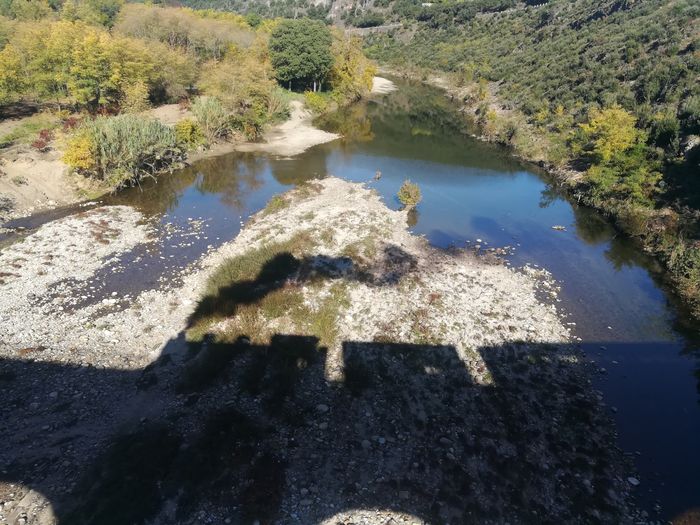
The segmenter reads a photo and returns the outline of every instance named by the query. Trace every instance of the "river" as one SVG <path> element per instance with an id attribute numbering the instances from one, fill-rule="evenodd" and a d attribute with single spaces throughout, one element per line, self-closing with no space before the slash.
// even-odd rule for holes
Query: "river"
<path id="1" fill-rule="evenodd" d="M 331 174 L 355 181 L 366 181 L 376 188 L 390 207 L 399 208 L 395 194 L 406 178 L 418 184 L 424 197 L 412 219 L 412 231 L 426 236 L 433 245 L 486 249 L 508 247 L 507 261 L 514 266 L 537 265 L 550 271 L 562 287 L 560 307 L 588 355 L 596 362 L 599 372 L 592 380 L 601 392 L 619 431 L 619 446 L 633 457 L 639 473 L 638 503 L 654 517 L 671 519 L 700 506 L 700 348 L 697 329 L 678 301 L 661 283 L 659 266 L 633 242 L 620 236 L 601 215 L 570 202 L 552 185 L 546 175 L 512 158 L 506 150 L 468 137 L 469 125 L 439 90 L 419 84 L 399 83 L 398 91 L 352 106 L 320 121 L 319 126 L 342 134 L 344 138 L 313 148 L 291 159 L 241 152 L 203 160 L 183 170 L 106 199 L 110 203 L 133 204 L 157 225 L 156 241 L 124 256 L 119 266 L 128 269 L 115 274 L 108 268 L 95 277 L 96 298 L 115 291 L 133 294 L 177 278 L 178 272 L 196 261 L 206 252 L 235 237 L 247 217 L 263 207 L 270 197 L 308 179 Z M 30 226 L 41 218 L 18 223 Z"/>

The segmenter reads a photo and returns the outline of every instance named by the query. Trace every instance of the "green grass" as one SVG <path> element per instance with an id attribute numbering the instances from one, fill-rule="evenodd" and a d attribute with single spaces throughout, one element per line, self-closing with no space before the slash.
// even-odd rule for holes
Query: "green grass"
<path id="1" fill-rule="evenodd" d="M 276 195 L 272 197 L 263 211 L 263 216 L 265 216 L 279 211 L 288 207 L 290 203 L 286 198 L 280 195 Z"/>
<path id="2" fill-rule="evenodd" d="M 213 333 L 217 342 L 230 343 L 245 335 L 255 344 L 268 344 L 273 333 L 285 333 L 317 337 L 324 346 L 334 345 L 337 341 L 338 332 L 337 319 L 342 309 L 348 306 L 347 283 L 335 282 L 328 287 L 318 283 L 296 282 L 296 277 L 304 258 L 313 255 L 314 244 L 308 232 L 302 232 L 286 242 L 268 244 L 227 260 L 214 272 L 207 283 L 205 295 L 192 318 L 187 334 L 188 341 L 201 342 L 207 333 Z M 303 286 L 308 285 L 315 295 L 327 290 L 315 306 L 305 303 Z M 215 324 L 223 321 L 222 325 L 214 329 Z"/>
<path id="3" fill-rule="evenodd" d="M 226 339 L 234 339 L 239 335 L 247 335 L 251 337 L 263 330 L 263 324 L 257 313 L 264 303 L 268 313 L 280 312 L 284 301 L 289 299 L 284 288 L 271 291 L 251 304 L 243 304 L 241 301 L 250 299 L 241 295 L 256 293 L 256 285 L 261 286 L 266 281 L 274 280 L 276 276 L 265 273 L 274 270 L 278 276 L 287 275 L 294 270 L 292 258 L 298 259 L 314 247 L 309 233 L 303 232 L 284 242 L 267 244 L 231 258 L 222 263 L 208 280 L 204 295 L 194 315 L 187 335 L 190 341 L 200 341 L 215 322 L 226 317 L 233 305 L 236 316 L 235 326 L 226 333 Z M 288 267 L 269 268 L 272 260 L 280 261 L 287 260 Z"/>
<path id="4" fill-rule="evenodd" d="M 20 124 L 10 132 L 0 137 L 0 147 L 6 147 L 13 144 L 28 144 L 34 141 L 37 137 L 40 131 L 46 129 L 54 129 L 58 127 L 60 123 L 60 119 L 48 113 L 39 113 L 32 116 L 25 118 L 21 124 Z"/>

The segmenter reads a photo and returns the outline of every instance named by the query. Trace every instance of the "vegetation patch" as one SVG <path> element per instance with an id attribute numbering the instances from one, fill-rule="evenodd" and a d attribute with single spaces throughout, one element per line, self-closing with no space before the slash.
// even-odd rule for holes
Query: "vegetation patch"
<path id="1" fill-rule="evenodd" d="M 69 143 L 64 156 L 64 162 L 77 170 L 101 181 L 111 188 L 117 189 L 130 185 L 136 184 L 145 177 L 171 168 L 184 159 L 184 152 L 178 143 L 175 130 L 158 122 L 133 115 L 126 114 L 113 117 L 99 117 L 84 122 Z"/>
<path id="2" fill-rule="evenodd" d="M 422 199 L 422 195 L 420 189 L 417 184 L 410 182 L 412 181 L 407 180 L 401 186 L 397 195 L 399 200 L 404 207 L 408 209 L 412 209 L 416 207 Z"/>

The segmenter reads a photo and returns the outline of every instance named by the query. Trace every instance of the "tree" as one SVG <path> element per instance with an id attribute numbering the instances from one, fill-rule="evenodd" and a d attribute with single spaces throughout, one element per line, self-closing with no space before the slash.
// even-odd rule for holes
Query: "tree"
<path id="1" fill-rule="evenodd" d="M 94 25 L 100 25 L 111 28 L 114 24 L 123 4 L 123 0 L 66 0 L 62 7 L 61 14 L 62 18 L 73 21 L 77 20 L 81 20 Z"/>
<path id="2" fill-rule="evenodd" d="M 333 64 L 333 57 L 331 51 L 332 38 L 330 31 L 326 25 L 319 21 L 306 19 L 286 20 L 280 23 L 271 34 L 269 45 L 271 61 L 278 81 L 288 87 L 306 88 L 311 87 L 316 91 L 321 88 Z"/>
<path id="3" fill-rule="evenodd" d="M 617 104 L 602 110 L 591 110 L 589 118 L 589 122 L 581 125 L 583 148 L 588 151 L 592 164 L 587 172 L 588 181 L 592 183 L 594 196 L 599 199 L 628 200 L 643 206 L 653 206 L 652 196 L 659 190 L 657 185 L 662 175 L 658 172 L 659 164 L 646 144 L 648 136 L 645 132 L 636 128 L 636 118 Z"/>
<path id="4" fill-rule="evenodd" d="M 372 89 L 373 78 L 376 72 L 376 67 L 365 56 L 362 51 L 362 41 L 357 37 L 346 38 L 343 34 L 337 33 L 334 39 L 332 50 L 334 60 L 330 73 L 330 82 L 334 92 L 345 102 L 358 100 Z"/>
<path id="5" fill-rule="evenodd" d="M 70 70 L 71 76 L 69 82 L 69 88 L 77 101 L 88 106 L 93 110 L 114 100 L 113 87 L 110 81 L 111 71 L 107 47 L 107 35 L 92 30 L 78 44 L 73 52 L 73 64 Z"/>
<path id="6" fill-rule="evenodd" d="M 640 137 L 641 131 L 635 127 L 636 118 L 617 104 L 603 110 L 593 109 L 590 113 L 588 122 L 580 125 L 586 145 L 590 150 L 597 161 L 607 162 L 618 153 L 622 152 L 630 148 Z"/>
<path id="7" fill-rule="evenodd" d="M 0 53 L 0 104 L 10 101 L 12 97 L 22 92 L 24 85 L 23 79 L 21 75 L 21 57 L 15 48 L 11 45 L 7 45 Z"/>
<path id="8" fill-rule="evenodd" d="M 52 12 L 51 7 L 46 0 L 0 0 L 0 15 L 19 20 L 39 20 L 49 16 Z"/>

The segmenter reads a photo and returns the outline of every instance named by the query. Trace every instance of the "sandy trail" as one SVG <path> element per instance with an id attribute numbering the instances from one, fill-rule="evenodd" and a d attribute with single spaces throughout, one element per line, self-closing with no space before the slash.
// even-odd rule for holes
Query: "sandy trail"
<path id="1" fill-rule="evenodd" d="M 392 81 L 382 77 L 375 76 L 373 79 L 373 84 L 371 92 L 374 94 L 386 94 L 394 91 L 397 89 L 396 85 Z"/>
<path id="2" fill-rule="evenodd" d="M 264 142 L 258 143 L 245 143 L 235 146 L 235 150 L 248 152 L 255 151 L 269 153 L 282 156 L 291 156 L 299 154 L 313 146 L 336 140 L 340 135 L 315 128 L 312 124 L 312 113 L 305 108 L 301 101 L 292 101 L 290 105 L 290 117 L 287 121 L 272 128 L 264 137 Z"/>

